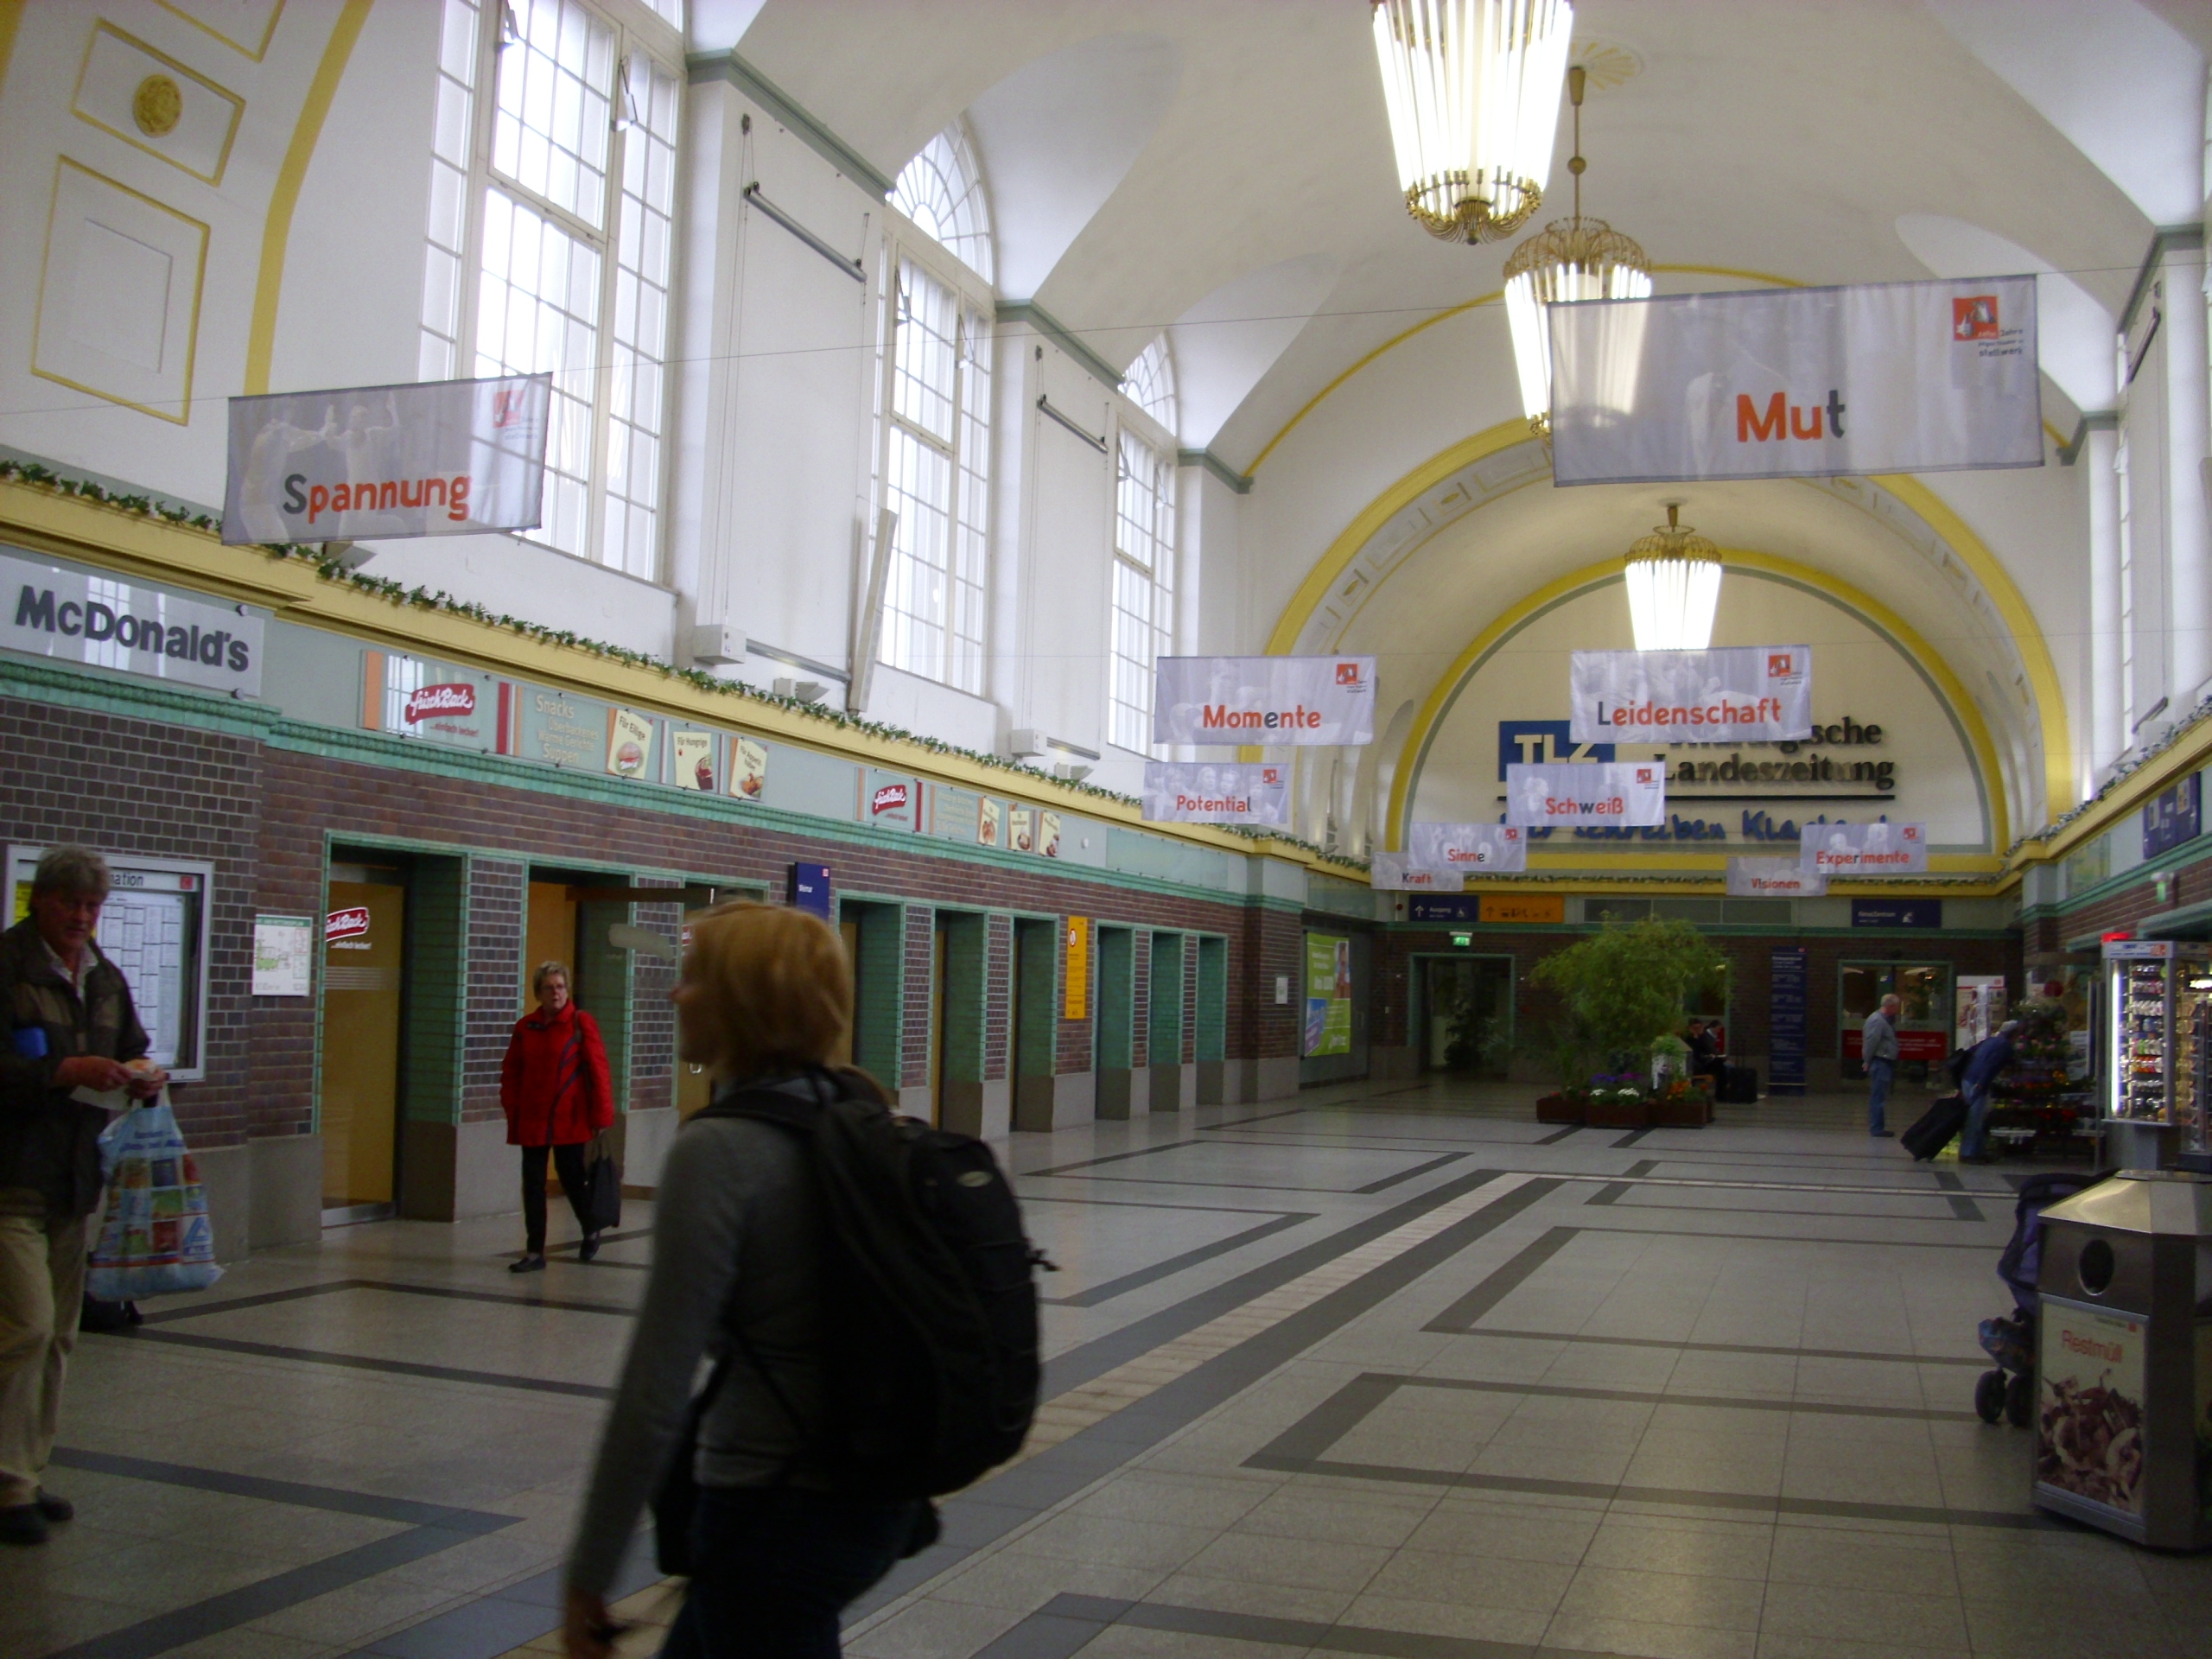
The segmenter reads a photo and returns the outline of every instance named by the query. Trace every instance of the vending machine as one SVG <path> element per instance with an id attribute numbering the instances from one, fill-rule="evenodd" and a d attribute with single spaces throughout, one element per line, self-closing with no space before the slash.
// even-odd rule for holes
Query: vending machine
<path id="1" fill-rule="evenodd" d="M 2156 1167 L 2174 1149 L 2177 1138 L 2195 1139 L 2202 1115 L 2206 1044 L 2212 1037 L 2212 946 L 2193 942 L 2126 939 L 2104 942 L 2110 1065 L 2103 1098 L 2109 1161 L 2120 1167 Z"/>

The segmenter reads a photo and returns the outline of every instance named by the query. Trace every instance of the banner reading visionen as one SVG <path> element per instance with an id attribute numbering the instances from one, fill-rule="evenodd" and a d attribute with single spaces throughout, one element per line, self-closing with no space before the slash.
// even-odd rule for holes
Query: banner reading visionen
<path id="1" fill-rule="evenodd" d="M 1826 895 L 1827 886 L 1827 874 L 1802 869 L 1795 861 L 1780 857 L 1734 856 L 1726 861 L 1726 887 L 1729 895 L 1745 897 L 1814 897 Z"/>
<path id="2" fill-rule="evenodd" d="M 1416 823 L 1408 827 L 1407 853 L 1412 868 L 1433 870 L 1498 874 L 1516 873 L 1526 869 L 1527 842 L 1523 830 L 1513 824 Z"/>
<path id="3" fill-rule="evenodd" d="M 1560 485 L 1727 478 L 1846 475 L 2041 465 L 2043 461 L 2035 278 L 2021 276 L 1957 281 L 1690 295 L 1630 301 L 1586 302 L 1548 308 L 1553 355 L 1554 480 Z"/>
<path id="4" fill-rule="evenodd" d="M 1372 741 L 1376 658 L 1369 657 L 1160 658 L 1157 658 L 1154 710 L 1154 741 L 1194 745 L 1363 745 Z"/>
<path id="5" fill-rule="evenodd" d="M 233 543 L 391 539 L 532 528 L 539 525 L 552 378 L 548 374 L 231 398 L 229 402 L 229 451 L 223 540 Z"/>
<path id="6" fill-rule="evenodd" d="M 1147 762 L 1143 786 L 1143 817 L 1148 822 L 1242 823 L 1279 825 L 1289 823 L 1288 767 L 1273 764 Z"/>
<path id="7" fill-rule="evenodd" d="M 1507 824 L 1522 828 L 1552 825 L 1656 826 L 1665 823 L 1663 762 L 1621 763 L 1514 764 L 1507 766 Z"/>
<path id="8" fill-rule="evenodd" d="M 1638 741 L 1668 744 L 1802 741 L 1811 736 L 1810 648 L 1801 645 L 1666 652 L 1573 652 L 1571 663 L 1571 738 L 1577 743 Z"/>

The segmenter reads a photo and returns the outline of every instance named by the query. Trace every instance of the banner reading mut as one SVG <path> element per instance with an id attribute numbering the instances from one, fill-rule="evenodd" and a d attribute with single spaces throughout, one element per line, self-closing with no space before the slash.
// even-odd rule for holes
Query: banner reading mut
<path id="1" fill-rule="evenodd" d="M 232 543 L 389 539 L 535 528 L 539 523 L 552 378 L 547 374 L 230 398 L 229 454 L 222 539 Z"/>
<path id="2" fill-rule="evenodd" d="M 1147 762 L 1143 786 L 1143 817 L 1147 822 L 1240 823 L 1279 825 L 1289 823 L 1288 767 L 1272 764 Z"/>
<path id="3" fill-rule="evenodd" d="M 1571 663 L 1571 738 L 1577 743 L 1638 741 L 1663 743 L 1795 741 L 1811 736 L 1810 647 L 1801 645 L 1657 652 L 1573 652 Z"/>
<path id="4" fill-rule="evenodd" d="M 1922 823 L 1881 821 L 1869 823 L 1827 823 L 1806 825 L 1800 842 L 1800 865 L 1802 869 L 1830 876 L 1844 876 L 1925 873 L 1928 868 L 1926 826 Z"/>
<path id="5" fill-rule="evenodd" d="M 1408 827 L 1407 853 L 1411 867 L 1428 870 L 1503 874 L 1525 871 L 1527 844 L 1523 830 L 1514 824 L 1415 822 Z"/>
<path id="6" fill-rule="evenodd" d="M 1796 861 L 1781 857 L 1730 857 L 1726 868 L 1726 890 L 1730 895 L 1740 897 L 1816 897 L 1827 894 L 1827 875 L 1801 868 Z"/>
<path id="7" fill-rule="evenodd" d="M 2043 461 L 2035 278 L 2024 276 L 1967 280 L 1689 295 L 1630 301 L 1587 302 L 1548 308 L 1554 361 L 1552 417 L 1555 481 L 1560 485 L 1780 476 L 1828 476 L 2041 465 Z M 1632 371 L 1619 361 L 1624 342 L 1639 342 Z M 1631 308 L 1641 328 L 1623 326 Z"/>
<path id="8" fill-rule="evenodd" d="M 1363 745 L 1372 741 L 1376 658 L 1369 657 L 1160 658 L 1156 662 L 1154 741 L 1194 745 Z"/>
<path id="9" fill-rule="evenodd" d="M 1556 825 L 1658 826 L 1665 823 L 1665 766 L 1656 761 L 1542 765 L 1513 764 L 1507 766 L 1507 825 L 1522 828 Z"/>

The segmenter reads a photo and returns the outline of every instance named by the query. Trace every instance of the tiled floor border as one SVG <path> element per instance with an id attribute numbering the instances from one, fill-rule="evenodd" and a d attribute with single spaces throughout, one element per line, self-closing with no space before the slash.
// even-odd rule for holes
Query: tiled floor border
<path id="1" fill-rule="evenodd" d="M 1213 1243 L 1174 1255 L 1066 1297 L 1044 1297 L 1039 1300 L 1050 1305 L 1078 1307 L 1095 1306 L 1288 1229 L 1318 1218 L 1317 1212 L 1288 1211 Z"/>

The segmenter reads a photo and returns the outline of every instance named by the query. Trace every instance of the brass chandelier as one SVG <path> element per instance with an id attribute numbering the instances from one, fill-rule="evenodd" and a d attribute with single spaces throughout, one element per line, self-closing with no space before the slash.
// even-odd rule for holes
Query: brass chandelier
<path id="1" fill-rule="evenodd" d="M 1431 233 L 1443 239 L 1471 243 L 1503 238 L 1527 222 L 1541 203 L 1555 143 L 1557 89 L 1565 67 L 1573 18 L 1569 0 L 1372 0 L 1372 23 L 1400 178 L 1408 211 Z"/>
<path id="2" fill-rule="evenodd" d="M 1550 305 L 1585 301 L 1645 298 L 1652 292 L 1649 262 L 1640 245 L 1599 219 L 1582 217 L 1580 199 L 1581 178 L 1587 164 L 1580 152 L 1580 118 L 1586 83 L 1585 70 L 1579 65 L 1567 70 L 1567 81 L 1573 113 L 1574 152 L 1567 165 L 1574 181 L 1574 211 L 1571 219 L 1552 223 L 1515 249 L 1504 266 L 1505 301 L 1525 413 L 1535 432 L 1547 435 L 1550 428 L 1552 359 L 1547 313 Z M 1597 398 L 1600 411 L 1626 414 L 1633 404 L 1643 322 L 1640 308 L 1611 321 L 1601 345 Z"/>
<path id="3" fill-rule="evenodd" d="M 1680 502 L 1667 503 L 1668 524 L 1636 541 L 1625 557 L 1625 577 L 1637 651 L 1706 650 L 1710 642 L 1722 575 L 1721 553 L 1714 543 L 1679 522 Z"/>

